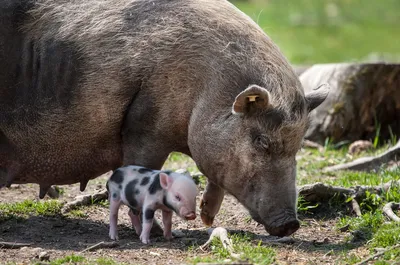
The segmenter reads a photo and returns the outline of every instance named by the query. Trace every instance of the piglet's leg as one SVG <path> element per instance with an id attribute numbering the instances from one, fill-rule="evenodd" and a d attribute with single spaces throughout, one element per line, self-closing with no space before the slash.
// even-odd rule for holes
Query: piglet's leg
<path id="1" fill-rule="evenodd" d="M 118 223 L 118 213 L 120 205 L 120 201 L 119 199 L 111 198 L 110 201 L 110 208 L 109 206 L 110 212 L 110 218 L 109 220 L 110 224 L 109 235 L 112 240 L 118 240 L 117 221 Z"/>
<path id="2" fill-rule="evenodd" d="M 162 218 L 164 226 L 164 237 L 169 240 L 170 240 L 173 238 L 171 228 L 172 230 L 172 218 L 173 212 L 171 211 L 164 211 L 163 209 L 162 214 Z"/>
<path id="3" fill-rule="evenodd" d="M 142 243 L 146 244 L 150 243 L 150 238 L 149 240 L 150 235 L 150 231 L 153 224 L 155 210 L 149 207 L 144 207 L 143 210 L 143 228 L 140 237 Z"/>
<path id="4" fill-rule="evenodd" d="M 136 232 L 136 234 L 140 236 L 142 231 L 142 228 L 140 220 L 138 215 L 134 213 L 132 209 L 129 209 L 129 210 L 128 214 L 131 220 L 132 225 L 134 228 Z"/>
<path id="5" fill-rule="evenodd" d="M 210 226 L 213 224 L 214 218 L 218 212 L 221 206 L 224 196 L 224 190 L 215 184 L 211 183 L 213 182 L 208 181 L 200 203 L 201 212 L 200 214 L 202 221 L 205 225 Z"/>

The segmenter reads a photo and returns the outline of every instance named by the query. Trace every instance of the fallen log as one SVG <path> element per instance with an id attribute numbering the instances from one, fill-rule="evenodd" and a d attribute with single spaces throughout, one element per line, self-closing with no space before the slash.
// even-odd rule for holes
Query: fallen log
<path id="1" fill-rule="evenodd" d="M 344 141 L 369 140 L 374 139 L 377 135 L 382 139 L 391 139 L 395 134 L 399 139 L 400 135 L 400 64 L 372 63 L 341 63 L 339 64 L 321 64 L 315 65 L 304 71 L 299 77 L 306 93 L 323 83 L 328 83 L 330 87 L 329 95 L 323 103 L 310 113 L 311 124 L 306 134 L 306 139 L 323 144 L 327 138 L 333 143 Z"/>

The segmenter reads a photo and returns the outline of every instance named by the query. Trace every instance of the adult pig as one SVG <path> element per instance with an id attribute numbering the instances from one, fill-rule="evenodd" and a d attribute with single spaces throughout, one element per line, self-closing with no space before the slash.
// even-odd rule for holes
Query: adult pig
<path id="1" fill-rule="evenodd" d="M 270 234 L 279 236 L 290 235 L 300 227 L 296 215 L 296 166 L 295 157 L 307 128 L 308 113 L 325 99 L 327 88 L 321 88 L 305 96 L 296 74 L 278 48 L 256 23 L 225 0 L 42 0 L 4 0 L 0 5 L 0 166 L 5 186 L 14 183 L 39 183 L 40 197 L 44 197 L 50 185 L 80 183 L 83 191 L 89 180 L 118 167 L 131 164 L 160 169 L 170 152 L 177 151 L 190 155 L 209 180 L 203 197 L 201 216 L 205 224 L 211 224 L 219 209 L 225 190 L 233 195 L 249 209 L 252 217 L 263 225 Z"/>

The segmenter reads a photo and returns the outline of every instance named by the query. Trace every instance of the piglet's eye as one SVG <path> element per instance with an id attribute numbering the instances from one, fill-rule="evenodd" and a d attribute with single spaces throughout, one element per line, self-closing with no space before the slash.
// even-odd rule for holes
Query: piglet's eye
<path id="1" fill-rule="evenodd" d="M 175 197 L 179 202 L 181 199 L 179 195 L 176 195 Z"/>

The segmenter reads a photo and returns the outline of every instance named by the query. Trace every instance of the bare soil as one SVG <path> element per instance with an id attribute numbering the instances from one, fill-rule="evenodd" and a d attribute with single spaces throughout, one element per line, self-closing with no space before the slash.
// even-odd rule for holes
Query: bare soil
<path id="1" fill-rule="evenodd" d="M 21 249 L 0 249 L 0 260 L 2 264 L 9 262 L 15 262 L 19 264 L 28 264 L 39 261 L 38 257 L 41 252 L 46 252 L 50 257 L 50 261 L 59 258 L 72 254 L 84 256 L 88 259 L 110 258 L 117 262 L 123 262 L 131 264 L 183 264 L 195 256 L 209 256 L 210 252 L 204 252 L 196 248 L 208 239 L 207 228 L 203 226 L 199 217 L 195 221 L 185 222 L 174 215 L 173 229 L 178 231 L 177 237 L 170 242 L 166 241 L 163 237 L 151 237 L 152 243 L 147 246 L 143 245 L 131 227 L 126 207 L 120 208 L 119 221 L 119 246 L 111 249 L 101 249 L 82 253 L 78 253 L 90 246 L 103 241 L 109 241 L 108 232 L 108 208 L 100 205 L 94 205 L 80 209 L 86 214 L 82 217 L 66 216 L 47 217 L 43 216 L 31 216 L 25 220 L 11 219 L 0 223 L 0 241 L 32 243 L 31 247 L 25 247 Z M 287 244 L 275 244 L 271 246 L 277 251 L 276 264 L 339 264 L 343 258 L 342 252 L 345 247 L 345 239 L 349 232 L 340 232 L 335 226 L 338 220 L 338 215 L 333 213 L 328 217 L 323 218 L 316 216 L 300 216 L 303 225 L 293 236 L 294 242 Z M 221 226 L 227 228 L 231 232 L 247 232 L 256 235 L 258 239 L 265 241 L 275 238 L 266 233 L 263 227 L 250 219 L 246 210 L 232 196 L 226 195 L 220 212 L 215 221 L 214 226 Z M 21 201 L 28 199 L 38 199 L 39 186 L 32 184 L 13 185 L 10 189 L 0 189 L 0 202 L 7 203 Z M 63 186 L 64 192 L 59 199 L 63 201 L 70 201 L 77 195 L 93 193 L 100 189 L 104 190 L 107 174 L 90 181 L 85 192 L 79 192 L 79 184 Z M 349 251 L 355 253 L 359 256 L 368 256 L 368 251 L 362 246 Z M 161 221 L 160 214 L 156 212 L 156 218 Z M 44 200 L 50 199 L 46 196 Z"/>

